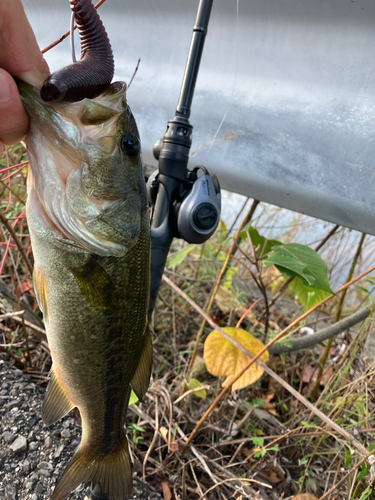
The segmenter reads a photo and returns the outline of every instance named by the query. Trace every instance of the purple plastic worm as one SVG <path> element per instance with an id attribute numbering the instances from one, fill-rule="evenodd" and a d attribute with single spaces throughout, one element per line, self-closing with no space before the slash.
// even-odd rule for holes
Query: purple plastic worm
<path id="1" fill-rule="evenodd" d="M 93 98 L 99 95 L 110 85 L 114 72 L 114 60 L 111 46 L 107 34 L 96 10 L 90 0 L 70 0 L 70 7 L 75 14 L 75 18 L 81 40 L 81 59 L 51 74 L 44 83 L 40 93 L 43 100 L 51 102 L 75 102 L 87 98 Z"/>

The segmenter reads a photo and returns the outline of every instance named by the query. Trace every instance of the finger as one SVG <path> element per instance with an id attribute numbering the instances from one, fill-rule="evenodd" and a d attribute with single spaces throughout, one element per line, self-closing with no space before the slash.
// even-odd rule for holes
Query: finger
<path id="1" fill-rule="evenodd" d="M 2 151 L 1 143 L 6 144 L 13 144 L 20 141 L 27 133 L 29 125 L 29 120 L 23 107 L 20 99 L 17 87 L 13 78 L 5 71 L 0 68 L 0 150 Z"/>
<path id="2" fill-rule="evenodd" d="M 0 67 L 4 69 L 13 76 L 21 79 L 39 88 L 43 83 L 49 74 L 48 66 L 41 53 L 32 29 L 29 23 L 20 0 L 0 0 Z"/>

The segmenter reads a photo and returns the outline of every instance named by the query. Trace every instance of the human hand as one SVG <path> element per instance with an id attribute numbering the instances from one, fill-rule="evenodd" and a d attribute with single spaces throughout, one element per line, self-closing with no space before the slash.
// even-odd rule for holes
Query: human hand
<path id="1" fill-rule="evenodd" d="M 49 74 L 49 69 L 38 46 L 35 36 L 29 23 L 20 0 L 0 0 L 0 154 L 4 144 L 13 144 L 21 140 L 27 133 L 29 126 L 29 119 L 21 103 L 17 87 L 13 77 L 19 78 L 35 86 L 39 89 Z"/>

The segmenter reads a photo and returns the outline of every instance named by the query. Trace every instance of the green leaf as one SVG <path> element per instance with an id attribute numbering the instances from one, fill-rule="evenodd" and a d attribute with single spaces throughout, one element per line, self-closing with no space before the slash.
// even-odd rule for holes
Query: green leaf
<path id="1" fill-rule="evenodd" d="M 167 261 L 167 265 L 172 267 L 177 266 L 181 263 L 182 263 L 189 253 L 195 249 L 196 245 L 197 244 L 192 244 L 185 247 L 173 254 L 173 256 L 169 257 Z"/>
<path id="2" fill-rule="evenodd" d="M 137 396 L 136 395 L 132 389 L 129 401 L 129 406 L 138 402 L 139 400 Z"/>
<path id="3" fill-rule="evenodd" d="M 263 447 L 264 443 L 264 439 L 260 437 L 254 436 L 253 436 L 252 440 L 254 445 L 256 445 L 262 447 Z"/>
<path id="4" fill-rule="evenodd" d="M 265 237 L 261 236 L 257 230 L 251 226 L 251 222 L 249 222 L 240 233 L 240 237 L 244 240 L 248 239 L 247 233 L 249 233 L 252 243 L 255 248 L 259 247 L 258 250 L 258 256 L 264 256 L 270 252 L 273 247 L 278 245 L 282 245 L 282 243 L 276 240 L 267 240 Z"/>
<path id="5" fill-rule="evenodd" d="M 288 286 L 295 292 L 299 299 L 305 309 L 309 309 L 313 307 L 327 297 L 330 293 L 330 292 L 323 290 L 318 289 L 304 285 L 300 277 L 295 277 L 293 281 Z"/>
<path id="6" fill-rule="evenodd" d="M 191 378 L 188 385 L 189 387 L 189 389 L 195 389 L 202 386 L 202 383 L 198 380 L 194 378 Z M 204 390 L 194 392 L 193 395 L 203 399 L 206 399 L 207 395 L 207 393 L 205 389 L 202 389 Z"/>
<path id="7" fill-rule="evenodd" d="M 286 244 L 274 247 L 271 253 L 264 262 L 266 266 L 275 265 L 280 272 L 285 276 L 290 277 L 299 277 L 304 285 L 318 290 L 322 290 L 330 294 L 333 293 L 330 286 L 327 274 L 327 265 L 315 251 L 304 245 L 294 243 L 292 244 Z"/>
<path id="8" fill-rule="evenodd" d="M 352 450 L 348 449 L 346 449 L 345 452 L 345 458 L 344 467 L 347 468 L 351 466 L 352 462 Z"/>
<path id="9" fill-rule="evenodd" d="M 367 463 L 363 463 L 361 467 L 361 471 L 359 475 L 357 477 L 357 482 L 358 482 L 369 474 L 370 469 L 370 465 Z"/>

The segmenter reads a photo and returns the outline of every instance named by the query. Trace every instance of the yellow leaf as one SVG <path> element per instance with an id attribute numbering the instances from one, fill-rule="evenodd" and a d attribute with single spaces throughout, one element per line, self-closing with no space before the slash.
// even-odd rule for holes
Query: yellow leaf
<path id="1" fill-rule="evenodd" d="M 249 362 L 249 357 L 244 354 L 219 333 L 216 329 L 206 339 L 204 347 L 204 359 L 208 371 L 215 376 L 227 376 L 222 386 L 227 387 L 229 383 Z M 238 342 L 252 354 L 256 355 L 264 346 L 259 340 L 244 330 L 239 328 L 222 328 L 225 332 Z M 246 387 L 259 379 L 263 373 L 263 369 L 256 362 L 232 385 L 232 391 Z M 263 363 L 267 362 L 269 358 L 268 350 L 259 358 Z"/>

